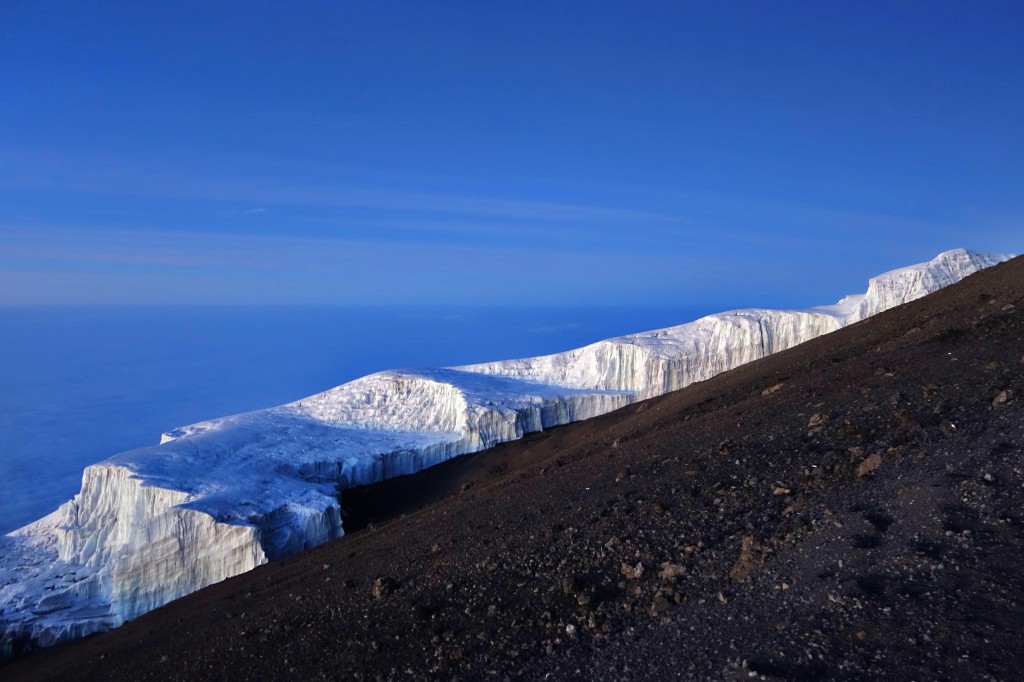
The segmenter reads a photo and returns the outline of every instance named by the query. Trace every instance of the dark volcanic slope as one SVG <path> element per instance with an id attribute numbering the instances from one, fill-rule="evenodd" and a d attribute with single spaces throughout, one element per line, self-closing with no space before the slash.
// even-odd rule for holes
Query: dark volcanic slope
<path id="1" fill-rule="evenodd" d="M 109 633 L 22 660 L 0 670 L 9 679 L 304 679 L 587 679 L 1021 679 L 1024 669 L 1020 634 L 1024 629 L 1024 379 L 1024 259 L 1015 259 L 921 301 L 670 395 L 350 496 L 354 505 L 352 527 L 371 516 L 378 522 L 337 542 L 204 590 Z"/>

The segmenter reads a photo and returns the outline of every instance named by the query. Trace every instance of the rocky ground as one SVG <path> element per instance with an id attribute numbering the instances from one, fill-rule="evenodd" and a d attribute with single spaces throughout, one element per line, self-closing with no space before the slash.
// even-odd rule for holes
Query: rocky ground
<path id="1" fill-rule="evenodd" d="M 1024 322 L 1024 259 L 1016 259 L 912 304 L 670 395 L 347 495 L 347 538 L 206 589 L 133 621 L 116 631 L 37 654 L 0 669 L 2 679 L 182 679 L 528 680 L 773 679 L 1015 680 L 1024 678 Z"/>

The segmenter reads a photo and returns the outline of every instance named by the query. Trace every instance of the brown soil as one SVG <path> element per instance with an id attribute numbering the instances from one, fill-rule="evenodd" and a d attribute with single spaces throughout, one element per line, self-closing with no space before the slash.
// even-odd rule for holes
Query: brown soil
<path id="1" fill-rule="evenodd" d="M 1024 571 L 1024 259 L 1018 258 L 915 303 L 664 397 L 448 463 L 426 472 L 346 494 L 348 537 L 203 590 L 103 635 L 42 652 L 0 669 L 3 679 L 528 679 L 786 679 L 1007 680 L 1024 678 Z"/>

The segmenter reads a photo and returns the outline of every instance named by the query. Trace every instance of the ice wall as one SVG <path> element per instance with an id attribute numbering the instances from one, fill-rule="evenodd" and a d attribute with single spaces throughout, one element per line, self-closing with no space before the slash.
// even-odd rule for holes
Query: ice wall
<path id="1" fill-rule="evenodd" d="M 521 437 L 527 433 L 603 414 L 635 401 L 666 393 L 837 329 L 894 306 L 925 295 L 1008 258 L 955 249 L 928 262 L 873 277 L 866 294 L 850 296 L 834 305 L 804 310 L 742 310 L 712 315 L 683 325 L 611 339 L 555 355 L 440 369 L 377 373 L 287 405 L 195 424 L 163 435 L 160 445 L 123 453 L 85 470 L 80 494 L 52 514 L 0 539 L 0 658 L 27 647 L 44 646 L 112 627 L 176 598 L 266 562 L 343 535 L 337 490 L 415 472 L 450 458 Z"/>

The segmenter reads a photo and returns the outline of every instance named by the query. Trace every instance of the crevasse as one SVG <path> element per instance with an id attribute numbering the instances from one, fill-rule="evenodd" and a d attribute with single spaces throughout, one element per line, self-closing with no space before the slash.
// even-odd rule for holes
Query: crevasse
<path id="1" fill-rule="evenodd" d="M 683 325 L 610 339 L 559 354 L 450 368 L 380 372 L 287 405 L 198 423 L 164 434 L 159 445 L 123 453 L 85 469 L 80 493 L 53 513 L 0 539 L 0 658 L 32 646 L 45 646 L 113 627 L 176 598 L 271 560 L 343 535 L 337 490 L 406 474 L 543 429 L 604 414 L 635 401 L 660 395 L 795 345 L 925 295 L 1008 258 L 958 249 L 926 262 L 871 278 L 866 294 L 849 296 L 834 305 L 804 310 L 740 310 L 712 315 Z"/>

